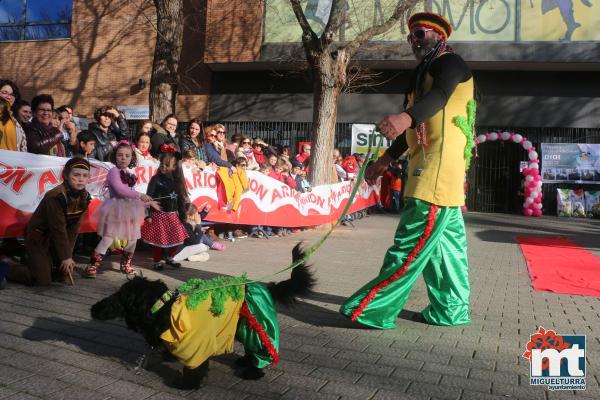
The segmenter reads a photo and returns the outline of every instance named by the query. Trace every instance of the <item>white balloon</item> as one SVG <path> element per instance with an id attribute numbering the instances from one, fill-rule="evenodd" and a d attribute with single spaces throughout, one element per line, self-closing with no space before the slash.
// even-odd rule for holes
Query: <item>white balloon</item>
<path id="1" fill-rule="evenodd" d="M 542 186 L 542 182 L 541 180 L 537 182 L 536 181 L 536 186 L 539 190 Z"/>
<path id="2" fill-rule="evenodd" d="M 534 201 L 535 200 L 530 197 L 529 197 L 525 199 L 525 203 L 527 206 L 531 205 Z"/>
<path id="3" fill-rule="evenodd" d="M 522 146 L 525 150 L 529 150 L 532 146 L 532 144 L 529 140 L 523 142 Z"/>
<path id="4" fill-rule="evenodd" d="M 539 169 L 539 167 L 538 163 L 529 163 L 529 168 L 538 169 Z"/>
<path id="5" fill-rule="evenodd" d="M 532 182 L 534 178 L 532 177 L 534 176 L 528 175 L 525 177 L 525 181 L 528 182 Z"/>
<path id="6" fill-rule="evenodd" d="M 479 135 L 477 138 L 478 142 L 480 143 L 484 143 L 486 140 L 486 136 L 484 135 Z"/>
<path id="7" fill-rule="evenodd" d="M 532 191 L 531 196 L 531 198 L 535 199 L 535 197 L 536 199 L 539 193 L 538 191 Z"/>
<path id="8" fill-rule="evenodd" d="M 523 207 L 524 209 L 528 208 L 529 205 L 525 202 L 523 203 Z"/>
<path id="9" fill-rule="evenodd" d="M 517 134 L 513 136 L 513 141 L 516 143 L 521 143 L 522 139 L 523 139 L 521 135 L 519 134 Z"/>
<path id="10" fill-rule="evenodd" d="M 496 132 L 492 132 L 491 134 L 490 132 L 490 140 L 492 141 L 496 141 L 498 138 L 498 134 Z"/>
<path id="11" fill-rule="evenodd" d="M 502 132 L 501 136 L 504 141 L 509 140 L 510 138 L 510 132 L 505 132 L 507 131 L 503 132 Z"/>
<path id="12" fill-rule="evenodd" d="M 537 209 L 542 209 L 542 204 L 540 203 L 536 203 L 535 206 Z"/>
<path id="13" fill-rule="evenodd" d="M 535 151 L 530 151 L 528 154 L 530 160 L 534 160 L 538 159 L 538 153 Z"/>

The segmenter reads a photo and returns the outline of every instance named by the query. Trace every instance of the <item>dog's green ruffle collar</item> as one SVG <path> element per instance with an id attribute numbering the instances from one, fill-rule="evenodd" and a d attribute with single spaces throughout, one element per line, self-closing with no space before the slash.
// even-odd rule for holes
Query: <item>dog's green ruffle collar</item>
<path id="1" fill-rule="evenodd" d="M 224 305 L 227 299 L 238 301 L 242 300 L 244 295 L 244 287 L 247 282 L 246 274 L 239 277 L 217 277 L 210 280 L 196 279 L 196 278 L 188 280 L 175 291 L 167 291 L 155 302 L 151 309 L 153 315 L 157 312 L 170 300 L 184 294 L 187 295 L 186 304 L 187 308 L 193 310 L 210 295 L 212 304 L 209 310 L 214 316 L 218 316 L 222 314 L 224 310 Z"/>

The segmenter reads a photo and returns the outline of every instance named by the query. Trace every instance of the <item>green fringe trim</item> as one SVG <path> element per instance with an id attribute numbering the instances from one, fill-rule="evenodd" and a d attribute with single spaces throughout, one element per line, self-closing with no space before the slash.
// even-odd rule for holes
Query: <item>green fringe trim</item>
<path id="1" fill-rule="evenodd" d="M 465 136 L 467 141 L 465 146 L 464 153 L 464 157 L 466 165 L 466 169 L 468 170 L 471 162 L 472 156 L 472 150 L 474 146 L 474 127 L 476 112 L 476 102 L 473 98 L 467 102 L 467 117 L 461 116 L 457 116 L 453 117 L 452 121 L 462 132 Z"/>
<path id="2" fill-rule="evenodd" d="M 224 305 L 227 299 L 231 299 L 234 301 L 239 301 L 243 299 L 245 287 L 247 281 L 246 274 L 239 277 L 217 277 L 210 280 L 205 280 L 193 278 L 187 281 L 178 288 L 179 292 L 184 293 L 189 293 L 186 304 L 189 309 L 194 310 L 198 305 L 206 300 L 210 294 L 212 303 L 209 310 L 215 317 L 221 315 L 224 311 Z"/>

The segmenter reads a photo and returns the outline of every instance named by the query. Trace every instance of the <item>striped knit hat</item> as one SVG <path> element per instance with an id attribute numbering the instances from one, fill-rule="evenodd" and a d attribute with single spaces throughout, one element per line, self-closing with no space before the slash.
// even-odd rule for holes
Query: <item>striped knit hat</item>
<path id="1" fill-rule="evenodd" d="M 62 176 L 64 180 L 67 180 L 68 175 L 72 169 L 77 168 L 83 169 L 89 171 L 90 171 L 90 164 L 88 160 L 83 158 L 79 156 L 75 156 L 68 160 L 65 165 L 62 172 Z"/>
<path id="2" fill-rule="evenodd" d="M 422 12 L 412 15 L 409 19 L 408 24 L 409 30 L 413 30 L 414 28 L 421 27 L 433 30 L 443 37 L 443 41 L 447 41 L 450 36 L 452 32 L 452 28 L 449 22 L 443 17 L 437 14 L 428 12 Z"/>

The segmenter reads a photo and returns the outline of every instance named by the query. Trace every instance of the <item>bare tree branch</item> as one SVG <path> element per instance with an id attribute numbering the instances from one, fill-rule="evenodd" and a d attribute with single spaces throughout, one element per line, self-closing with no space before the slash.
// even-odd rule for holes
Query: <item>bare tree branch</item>
<path id="1" fill-rule="evenodd" d="M 290 0 L 291 5 L 297 20 L 303 32 L 302 39 L 303 43 L 306 44 L 312 43 L 313 45 L 318 43 L 318 35 L 314 32 L 305 16 L 300 3 L 300 0 Z"/>
<path id="2" fill-rule="evenodd" d="M 310 181 L 313 186 L 335 181 L 330 165 L 333 148 L 338 99 L 343 90 L 350 91 L 368 87 L 372 88 L 380 78 L 380 74 L 366 70 L 358 64 L 349 68 L 351 59 L 361 46 L 374 37 L 385 33 L 405 15 L 413 9 L 415 4 L 424 0 L 393 0 L 396 4 L 392 15 L 384 22 L 366 29 L 358 28 L 361 32 L 352 40 L 346 43 L 343 33 L 344 23 L 348 20 L 346 0 L 332 0 L 331 10 L 324 31 L 319 39 L 310 26 L 300 4 L 301 0 L 289 0 L 302 31 L 302 43 L 310 68 L 313 84 L 313 122 L 311 140 L 314 149 L 310 159 Z M 375 24 L 381 22 L 376 19 Z"/>
<path id="3" fill-rule="evenodd" d="M 372 90 L 374 86 L 378 86 L 384 84 L 385 82 L 381 80 L 382 72 L 376 72 L 359 64 L 355 64 L 348 67 L 346 84 L 343 90 L 344 93 L 352 93 L 359 92 L 364 89 Z"/>
<path id="4" fill-rule="evenodd" d="M 334 42 L 336 35 L 345 19 L 346 4 L 346 0 L 333 0 L 328 20 L 320 39 L 323 48 L 327 48 L 330 44 Z"/>
<path id="5" fill-rule="evenodd" d="M 359 34 L 350 42 L 342 47 L 346 49 L 351 58 L 362 45 L 373 37 L 386 32 L 404 16 L 408 10 L 410 10 L 420 0 L 399 0 L 393 13 L 383 24 L 370 27 Z"/>

